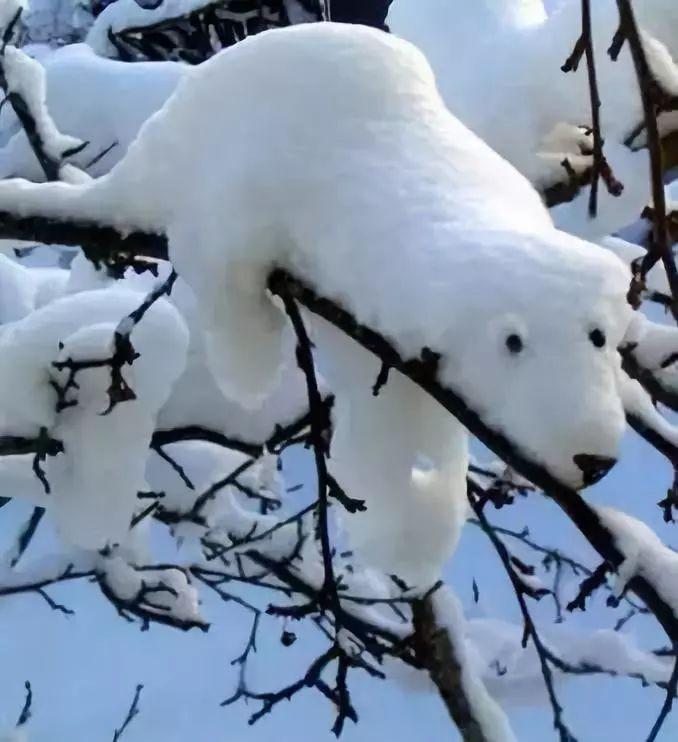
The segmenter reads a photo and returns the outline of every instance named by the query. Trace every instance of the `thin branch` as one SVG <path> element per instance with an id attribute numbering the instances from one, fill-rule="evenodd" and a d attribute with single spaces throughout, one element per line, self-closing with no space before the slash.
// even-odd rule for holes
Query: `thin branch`
<path id="1" fill-rule="evenodd" d="M 641 263 L 636 282 L 642 286 L 649 271 L 660 259 L 663 263 L 670 288 L 673 301 L 670 308 L 674 318 L 678 322 L 678 273 L 670 243 L 663 178 L 663 161 L 662 148 L 657 119 L 656 104 L 653 96 L 654 78 L 646 56 L 631 0 L 617 0 L 620 21 L 619 32 L 628 43 L 636 72 L 643 109 L 650 157 L 652 194 L 655 217 L 653 224 L 653 239 L 650 249 Z M 634 303 L 636 291 L 632 285 L 630 300 Z"/>
<path id="2" fill-rule="evenodd" d="M 139 701 L 142 690 L 144 686 L 140 683 L 136 687 L 133 699 L 126 716 L 121 726 L 114 731 L 113 742 L 118 742 L 121 738 L 124 732 L 138 714 L 139 712 Z"/>
<path id="3" fill-rule="evenodd" d="M 647 739 L 647 742 L 654 742 L 656 739 L 665 721 L 672 709 L 675 697 L 678 690 L 678 658 L 676 658 L 672 674 L 668 683 L 666 691 L 666 696 L 658 717 L 652 728 L 651 732 Z M 677 648 L 674 644 L 674 653 Z"/>
<path id="4" fill-rule="evenodd" d="M 561 742 L 577 742 L 565 723 L 563 718 L 562 707 L 556 695 L 552 671 L 549 665 L 549 653 L 540 637 L 525 600 L 524 582 L 516 575 L 509 552 L 494 531 L 476 500 L 476 496 L 482 494 L 482 489 L 470 481 L 469 486 L 469 501 L 477 519 L 494 547 L 512 584 L 524 620 L 523 648 L 527 645 L 527 639 L 531 639 L 538 656 L 542 675 L 553 713 L 554 727 L 558 732 Z"/>

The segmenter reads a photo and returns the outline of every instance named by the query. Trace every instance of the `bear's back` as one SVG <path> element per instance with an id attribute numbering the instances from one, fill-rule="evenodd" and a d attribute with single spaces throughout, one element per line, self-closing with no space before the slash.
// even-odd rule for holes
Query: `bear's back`
<path id="1" fill-rule="evenodd" d="M 389 227 L 394 205 L 406 191 L 418 224 L 422 225 L 422 210 L 430 212 L 430 224 L 455 212 L 460 230 L 487 222 L 488 214 L 498 229 L 539 230 L 550 227 L 551 221 L 536 192 L 522 176 L 455 119 L 443 105 L 427 60 L 412 45 L 372 29 L 325 22 L 266 32 L 228 49 L 191 71 L 164 108 L 149 120 L 106 186 L 127 193 L 130 187 L 143 190 L 143 209 L 164 225 L 186 218 L 187 210 L 210 221 L 223 209 L 279 222 L 282 213 L 289 232 L 316 237 L 340 219 L 357 238 L 362 225 L 351 223 L 351 214 L 369 212 L 370 229 L 381 231 Z"/>

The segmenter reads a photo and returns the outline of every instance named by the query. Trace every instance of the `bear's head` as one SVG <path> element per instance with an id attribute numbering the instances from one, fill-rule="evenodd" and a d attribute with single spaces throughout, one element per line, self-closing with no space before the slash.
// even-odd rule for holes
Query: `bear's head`
<path id="1" fill-rule="evenodd" d="M 620 358 L 617 350 L 634 314 L 625 299 L 631 274 L 619 260 L 596 246 L 552 229 L 540 234 L 489 234 L 476 236 L 479 249 L 470 252 L 464 271 L 464 301 L 440 341 L 448 350 L 442 354 L 441 382 L 457 392 L 487 425 L 504 435 L 528 458 L 542 465 L 560 481 L 577 488 L 597 482 L 615 462 L 626 419 L 619 390 Z M 426 310 L 443 311 L 443 295 Z"/>

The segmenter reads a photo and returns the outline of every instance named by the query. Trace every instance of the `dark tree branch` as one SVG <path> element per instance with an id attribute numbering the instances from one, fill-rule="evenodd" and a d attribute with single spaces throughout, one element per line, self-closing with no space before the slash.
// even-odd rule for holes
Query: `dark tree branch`
<path id="1" fill-rule="evenodd" d="M 421 663 L 427 670 L 438 690 L 451 718 L 457 727 L 465 742 L 487 742 L 488 739 L 475 715 L 466 691 L 463 678 L 463 667 L 447 630 L 438 625 L 432 601 L 432 596 L 414 602 L 413 607 L 414 645 L 417 656 Z"/>
<path id="2" fill-rule="evenodd" d="M 61 245 L 81 247 L 86 257 L 94 263 L 105 264 L 113 257 L 119 255 L 132 257 L 138 255 L 156 259 L 167 259 L 167 241 L 164 235 L 133 231 L 124 235 L 116 228 L 90 221 L 49 218 L 39 216 L 25 217 L 10 213 L 0 211 L 0 234 L 5 238 L 34 242 L 49 245 Z"/>
<path id="3" fill-rule="evenodd" d="M 118 742 L 121 738 L 124 732 L 138 714 L 139 712 L 139 701 L 143 685 L 139 683 L 136 687 L 133 699 L 126 716 L 121 726 L 114 731 L 113 742 Z"/>
<path id="4" fill-rule="evenodd" d="M 678 657 L 674 663 L 674 668 L 667 687 L 665 700 L 658 717 L 652 728 L 651 732 L 647 739 L 647 742 L 654 742 L 657 738 L 663 726 L 665 721 L 672 709 L 673 705 L 678 689 Z M 674 644 L 674 653 L 676 652 L 677 646 Z"/>
<path id="5" fill-rule="evenodd" d="M 16 552 L 12 558 L 11 563 L 12 568 L 16 566 L 30 544 L 45 513 L 45 509 L 41 507 L 35 507 L 30 517 L 20 531 L 17 542 Z"/>
<path id="6" fill-rule="evenodd" d="M 651 167 L 652 198 L 655 211 L 655 218 L 653 226 L 653 239 L 650 249 L 641 263 L 639 273 L 635 279 L 635 286 L 644 287 L 645 278 L 650 269 L 661 259 L 664 266 L 671 291 L 673 301 L 670 308 L 674 318 L 678 322 L 678 273 L 670 243 L 663 178 L 663 160 L 661 140 L 657 120 L 656 102 L 652 92 L 655 88 L 654 77 L 647 59 L 633 9 L 631 0 L 617 0 L 620 19 L 619 32 L 628 43 L 636 72 L 644 113 Z M 632 304 L 637 303 L 638 288 L 632 286 L 629 297 Z"/>
<path id="7" fill-rule="evenodd" d="M 25 686 L 26 694 L 24 704 L 17 721 L 16 727 L 19 728 L 25 725 L 31 717 L 32 713 L 33 693 L 30 681 L 26 681 Z"/>

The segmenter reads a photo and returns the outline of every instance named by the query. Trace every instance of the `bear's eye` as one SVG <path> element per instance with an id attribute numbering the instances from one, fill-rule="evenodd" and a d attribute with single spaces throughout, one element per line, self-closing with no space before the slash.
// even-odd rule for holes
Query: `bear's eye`
<path id="1" fill-rule="evenodd" d="M 595 347 L 600 349 L 604 347 L 606 343 L 606 338 L 604 332 L 598 328 L 594 328 L 589 334 L 589 338 L 592 343 Z"/>
<path id="2" fill-rule="evenodd" d="M 508 335 L 505 342 L 507 349 L 513 354 L 517 354 L 522 351 L 524 346 L 522 338 L 517 334 L 513 333 Z"/>

